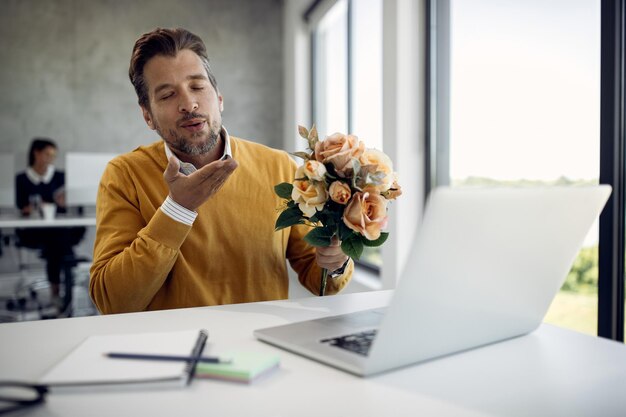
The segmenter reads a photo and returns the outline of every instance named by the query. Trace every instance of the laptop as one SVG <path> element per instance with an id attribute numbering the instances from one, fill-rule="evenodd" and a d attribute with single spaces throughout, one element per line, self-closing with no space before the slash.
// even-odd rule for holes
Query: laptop
<path id="1" fill-rule="evenodd" d="M 418 228 L 404 269 L 389 305 L 383 309 L 363 311 L 256 330 L 253 335 L 260 340 L 360 376 L 367 376 L 527 334 L 539 326 L 553 299 L 562 285 L 591 227 L 604 206 L 611 192 L 610 185 L 584 187 L 504 188 L 441 188 L 433 190 L 427 202 L 422 223 Z"/>

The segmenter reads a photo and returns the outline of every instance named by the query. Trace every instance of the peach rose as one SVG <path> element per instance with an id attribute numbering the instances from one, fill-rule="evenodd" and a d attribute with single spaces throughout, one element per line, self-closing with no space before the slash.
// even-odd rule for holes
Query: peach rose
<path id="1" fill-rule="evenodd" d="M 352 162 L 352 158 L 359 158 L 364 151 L 364 145 L 355 135 L 347 135 L 339 133 L 335 133 L 324 140 L 316 143 L 315 148 L 315 159 L 323 163 L 332 163 L 338 175 L 346 178 L 353 169 Z"/>
<path id="2" fill-rule="evenodd" d="M 385 192 L 390 188 L 394 180 L 393 164 L 390 158 L 384 153 L 375 149 L 368 149 L 359 157 L 359 161 L 363 167 L 366 165 L 376 166 L 374 174 L 368 178 L 367 183 L 371 182 L 379 192 Z"/>
<path id="3" fill-rule="evenodd" d="M 352 230 L 362 235 L 369 240 L 375 240 L 379 238 L 381 233 L 381 229 L 385 228 L 387 224 L 387 200 L 381 196 L 379 192 L 371 187 L 367 187 L 363 192 L 356 192 L 351 201 L 345 209 L 343 217 L 344 224 Z"/>
<path id="4" fill-rule="evenodd" d="M 340 181 L 334 181 L 329 188 L 329 193 L 331 200 L 339 204 L 345 205 L 350 199 L 351 195 L 351 191 L 350 187 L 346 184 Z"/>
<path id="5" fill-rule="evenodd" d="M 323 208 L 328 198 L 328 194 L 324 182 L 319 182 L 307 180 L 301 180 L 299 179 L 294 181 L 292 193 L 291 197 L 298 205 L 301 211 L 309 218 L 316 214 L 316 211 L 321 211 Z M 304 178 L 303 168 L 301 165 L 296 172 L 296 178 Z"/>
<path id="6" fill-rule="evenodd" d="M 387 199 L 390 200 L 394 200 L 401 195 L 402 195 L 402 190 L 400 185 L 394 179 L 394 181 L 390 188 L 386 191 L 381 194 Z"/>
<path id="7" fill-rule="evenodd" d="M 322 163 L 315 160 L 308 160 L 302 166 L 302 170 L 304 175 L 308 178 L 312 180 L 319 181 L 323 181 L 325 175 L 327 171 L 325 166 Z"/>

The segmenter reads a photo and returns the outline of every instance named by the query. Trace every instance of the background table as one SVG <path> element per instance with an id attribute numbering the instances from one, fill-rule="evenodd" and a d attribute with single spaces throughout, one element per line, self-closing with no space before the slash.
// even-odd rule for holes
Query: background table
<path id="1" fill-rule="evenodd" d="M 257 341 L 252 336 L 253 329 L 387 305 L 391 292 L 384 291 L 282 301 L 44 321 L 0 325 L 0 379 L 20 379 L 35 380 L 91 334 L 162 331 L 203 327 L 210 331 L 206 354 L 218 354 L 228 349 L 240 349 L 264 352 L 278 352 L 281 358 L 281 369 L 249 386 L 213 380 L 196 380 L 190 387 L 172 390 L 68 393 L 50 395 L 45 405 L 25 414 L 31 416 L 246 416 L 464 416 L 626 416 L 626 347 L 622 344 L 546 325 L 529 335 L 364 379 L 360 378 Z"/>
<path id="2" fill-rule="evenodd" d="M 41 218 L 24 217 L 19 215 L 5 215 L 0 215 L 0 229 L 11 229 L 40 228 L 60 228 L 83 227 L 94 227 L 96 224 L 96 219 L 94 215 L 86 216 L 79 216 L 59 214 L 52 220 L 45 220 Z M 67 315 L 71 315 L 72 291 L 74 280 L 72 269 L 74 265 L 68 264 L 64 264 L 64 286 L 65 290 L 62 309 Z"/>
<path id="3" fill-rule="evenodd" d="M 0 217 L 0 229 L 27 228 L 39 228 L 62 227 L 96 226 L 96 220 L 94 216 L 64 216 L 60 215 L 51 220 L 45 220 L 41 218 L 31 218 L 12 215 L 10 216 L 4 215 Z"/>

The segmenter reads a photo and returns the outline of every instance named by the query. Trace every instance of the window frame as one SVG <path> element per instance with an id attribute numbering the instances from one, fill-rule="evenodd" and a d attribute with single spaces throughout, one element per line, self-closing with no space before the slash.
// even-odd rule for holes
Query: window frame
<path id="1" fill-rule="evenodd" d="M 625 0 L 601 0 L 601 112 L 600 121 L 601 125 L 600 146 L 600 183 L 612 185 L 613 191 L 600 218 L 598 289 L 598 336 L 624 342 L 624 232 L 626 211 L 625 198 L 625 165 L 626 161 L 625 154 L 625 110 L 625 31 L 626 5 Z"/>

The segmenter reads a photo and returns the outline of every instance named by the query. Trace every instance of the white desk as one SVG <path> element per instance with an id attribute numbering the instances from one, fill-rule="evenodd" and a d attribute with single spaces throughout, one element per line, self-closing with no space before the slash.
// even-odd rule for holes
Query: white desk
<path id="1" fill-rule="evenodd" d="M 209 330 L 208 353 L 217 353 L 230 348 L 279 352 L 281 359 L 281 369 L 250 386 L 211 380 L 196 380 L 190 387 L 164 391 L 144 391 L 55 394 L 49 396 L 45 405 L 25 414 L 31 416 L 283 416 L 523 416 L 625 416 L 626 410 L 626 345 L 544 325 L 530 335 L 365 379 L 359 378 L 256 341 L 252 335 L 252 329 L 385 305 L 390 295 L 387 291 L 341 295 L 331 297 L 118 315 L 74 318 L 50 321 L 0 324 L 0 379 L 36 379 L 49 367 L 69 352 L 89 334 L 159 331 L 203 327 Z"/>
<path id="2" fill-rule="evenodd" d="M 36 228 L 65 227 L 96 226 L 96 220 L 94 216 L 73 216 L 65 217 L 63 214 L 58 216 L 52 220 L 45 220 L 41 218 L 31 218 L 12 215 L 13 216 L 0 216 L 0 229 L 21 228 Z"/>

